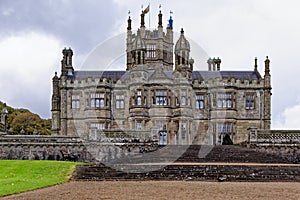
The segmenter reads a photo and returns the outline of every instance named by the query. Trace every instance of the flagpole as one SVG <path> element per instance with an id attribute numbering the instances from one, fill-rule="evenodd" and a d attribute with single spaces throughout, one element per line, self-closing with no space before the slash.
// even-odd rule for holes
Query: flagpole
<path id="1" fill-rule="evenodd" d="M 150 15 L 151 11 L 150 13 L 150 2 L 149 5 L 149 31 L 151 27 L 150 22 L 150 17 L 151 19 Z"/>

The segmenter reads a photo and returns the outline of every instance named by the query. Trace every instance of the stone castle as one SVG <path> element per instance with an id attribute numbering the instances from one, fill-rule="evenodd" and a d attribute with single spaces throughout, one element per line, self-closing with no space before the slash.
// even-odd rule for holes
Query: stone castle
<path id="1" fill-rule="evenodd" d="M 54 135 L 69 136 L 78 136 L 95 141 L 104 141 L 109 136 L 121 138 L 135 138 L 154 141 L 161 145 L 170 144 L 222 144 L 224 137 L 230 137 L 234 144 L 248 140 L 248 128 L 255 128 L 265 130 L 270 130 L 271 104 L 271 87 L 270 60 L 266 57 L 264 76 L 260 74 L 257 68 L 257 59 L 255 59 L 254 68 L 248 71 L 221 71 L 221 58 L 208 58 L 208 69 L 204 71 L 193 70 L 194 61 L 190 56 L 190 42 L 185 38 L 183 28 L 174 46 L 173 33 L 173 21 L 171 16 L 165 31 L 163 28 L 162 13 L 158 13 L 158 28 L 152 31 L 145 28 L 145 13 L 141 14 L 140 27 L 135 33 L 132 29 L 130 16 L 127 27 L 126 53 L 127 61 L 125 71 L 75 71 L 72 62 L 73 50 L 64 48 L 60 77 L 56 72 L 53 81 L 52 108 L 52 130 Z"/>

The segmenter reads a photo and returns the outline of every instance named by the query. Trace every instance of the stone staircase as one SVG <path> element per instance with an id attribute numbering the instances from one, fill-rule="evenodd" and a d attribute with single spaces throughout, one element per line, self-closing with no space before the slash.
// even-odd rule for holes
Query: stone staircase
<path id="1" fill-rule="evenodd" d="M 291 164 L 283 158 L 257 152 L 253 150 L 235 146 L 203 146 L 198 145 L 186 146 L 175 146 L 170 145 L 160 148 L 155 152 L 141 154 L 128 158 L 123 158 L 103 164 L 91 165 L 85 165 L 77 166 L 72 178 L 75 180 L 136 180 L 143 181 L 150 180 L 179 180 L 202 181 L 300 181 L 300 166 L 297 164 Z"/>
<path id="2" fill-rule="evenodd" d="M 195 145 L 191 145 L 182 156 L 177 159 L 177 162 L 217 162 L 240 163 L 290 163 L 289 160 L 282 157 L 271 154 L 269 154 L 258 152 L 252 149 L 244 148 L 239 146 L 235 146 L 231 145 L 225 146 L 219 145 L 221 146 Z"/>

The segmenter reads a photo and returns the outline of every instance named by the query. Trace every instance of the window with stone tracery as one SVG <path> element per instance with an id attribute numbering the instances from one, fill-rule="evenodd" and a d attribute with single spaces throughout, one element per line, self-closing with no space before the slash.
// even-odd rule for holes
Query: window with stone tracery
<path id="1" fill-rule="evenodd" d="M 217 123 L 216 125 L 218 137 L 218 144 L 222 144 L 223 140 L 223 138 L 226 136 L 224 135 L 229 135 L 230 137 L 231 138 L 232 138 L 233 128 L 233 124 L 229 122 L 224 122 L 226 123 Z"/>
<path id="2" fill-rule="evenodd" d="M 232 101 L 233 103 L 232 94 L 230 93 L 216 93 L 218 94 L 214 94 L 214 99 L 213 104 L 214 102 L 214 107 L 221 108 L 232 108 L 233 106 Z"/>
<path id="3" fill-rule="evenodd" d="M 103 122 L 92 122 L 94 123 L 90 123 L 90 128 L 94 128 L 98 130 L 102 130 L 105 129 L 105 123 Z"/>
<path id="4" fill-rule="evenodd" d="M 124 109 L 124 95 L 116 95 L 116 109 Z"/>
<path id="5" fill-rule="evenodd" d="M 203 109 L 204 107 L 204 95 L 199 94 L 197 95 L 196 96 L 196 106 L 195 104 L 196 108 L 197 109 Z"/>
<path id="6" fill-rule="evenodd" d="M 156 58 L 156 45 L 154 44 L 151 44 L 147 45 L 147 58 Z"/>
<path id="7" fill-rule="evenodd" d="M 155 100 L 156 105 L 167 105 L 167 91 L 163 90 L 159 91 L 156 91 L 155 94 L 156 97 Z"/>
<path id="8" fill-rule="evenodd" d="M 103 108 L 105 106 L 105 102 L 104 100 L 105 94 L 103 93 L 94 93 L 90 94 L 90 107 L 93 108 Z"/>
<path id="9" fill-rule="evenodd" d="M 79 109 L 80 107 L 80 96 L 78 95 L 72 95 L 71 98 L 71 108 L 74 109 Z"/>
<path id="10" fill-rule="evenodd" d="M 255 98 L 254 94 L 246 94 L 245 99 L 245 109 L 249 110 L 254 109 Z"/>

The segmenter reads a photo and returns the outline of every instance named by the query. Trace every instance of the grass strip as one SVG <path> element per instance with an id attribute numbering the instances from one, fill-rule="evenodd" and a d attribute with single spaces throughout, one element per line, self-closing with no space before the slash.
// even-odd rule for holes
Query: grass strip
<path id="1" fill-rule="evenodd" d="M 3 196 L 41 188 L 49 186 L 68 181 L 71 177 L 76 165 L 84 163 L 53 161 L 20 160 L 0 160 L 0 196 Z"/>

